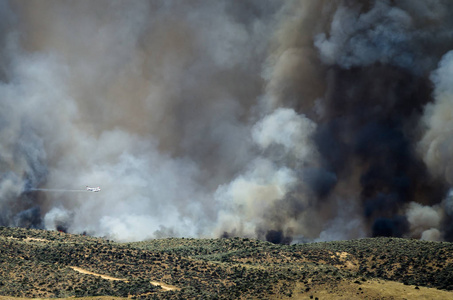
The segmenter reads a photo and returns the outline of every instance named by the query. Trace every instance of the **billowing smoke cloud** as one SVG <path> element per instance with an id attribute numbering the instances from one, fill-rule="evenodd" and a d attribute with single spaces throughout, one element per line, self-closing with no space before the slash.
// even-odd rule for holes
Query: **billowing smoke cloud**
<path id="1" fill-rule="evenodd" d="M 434 238 L 429 238 L 429 236 L 435 235 L 434 241 L 438 239 L 440 234 L 438 230 L 440 224 L 441 218 L 438 212 L 435 208 L 427 206 L 423 206 L 420 204 L 413 202 L 409 204 L 407 212 L 407 218 L 410 225 L 412 234 L 419 237 L 423 239 L 427 239 L 431 240 Z"/>
<path id="2" fill-rule="evenodd" d="M 310 141 L 310 137 L 316 128 L 315 124 L 304 116 L 298 115 L 291 109 L 285 109 L 281 108 L 266 116 L 252 128 L 252 139 L 259 147 L 262 153 L 248 164 L 246 171 L 227 185 L 219 187 L 216 194 L 216 200 L 221 203 L 221 207 L 226 207 L 220 211 L 220 229 L 229 231 L 236 235 L 254 236 L 256 235 L 264 239 L 267 230 L 292 231 L 294 226 L 301 226 L 300 230 L 304 231 L 303 224 L 296 221 L 312 199 L 308 192 L 309 188 L 303 179 L 303 174 L 298 174 L 297 170 L 316 164 L 317 158 L 316 150 Z M 290 195 L 294 193 L 298 195 Z"/>
<path id="3" fill-rule="evenodd" d="M 435 84 L 434 93 L 434 102 L 428 104 L 425 109 L 422 121 L 424 132 L 423 137 L 419 144 L 419 150 L 432 175 L 447 182 L 450 187 L 453 183 L 453 172 L 451 160 L 452 159 L 453 141 L 452 120 L 453 122 L 453 90 L 452 86 L 453 64 L 453 52 L 449 50 L 440 61 L 438 69 L 432 73 L 431 80 Z M 446 227 L 446 234 L 450 241 L 453 237 L 453 212 L 451 209 L 451 191 L 444 202 L 445 207 Z"/>
<path id="4" fill-rule="evenodd" d="M 83 232 L 125 240 L 135 240 L 172 235 L 181 236 L 212 236 L 220 207 L 214 202 L 214 193 L 218 186 L 227 182 L 254 156 L 253 144 L 249 140 L 253 107 L 262 91 L 261 65 L 265 58 L 272 17 L 280 4 L 253 1 L 236 4 L 225 1 L 170 2 L 166 1 L 102 1 L 97 3 L 56 1 L 4 1 L 5 24 L 2 28 L 2 40 L 6 50 L 2 58 L 6 76 L 1 87 L 2 101 L 1 120 L 2 172 L 1 185 L 2 225 L 20 225 L 53 229 L 63 225 L 70 232 Z M 58 190 L 82 188 L 86 185 L 102 186 L 102 193 L 65 193 Z M 30 224 L 18 221 L 18 216 L 33 208 L 40 216 Z"/>
<path id="5" fill-rule="evenodd" d="M 450 188 L 453 180 L 451 162 L 451 86 L 453 38 L 453 4 L 447 1 L 376 0 L 300 1 L 161 1 L 0 1 L 0 26 L 0 225 L 60 229 L 128 241 L 173 236 L 215 237 L 239 235 L 286 243 L 308 240 L 331 240 L 383 235 L 412 237 L 433 240 L 453 240 L 453 232 Z M 87 185 L 102 186 L 99 193 L 63 191 L 82 189 Z"/>
<path id="6" fill-rule="evenodd" d="M 453 94 L 453 82 L 452 78 L 453 72 L 453 52 L 448 52 L 442 59 L 439 64 L 439 68 L 432 74 L 431 78 L 435 86 L 434 92 L 435 102 L 427 104 L 423 118 L 424 124 L 426 127 L 423 138 L 420 143 L 420 150 L 427 165 L 430 169 L 433 175 L 444 178 L 449 184 L 453 184 L 453 170 L 451 165 L 453 129 L 453 108 L 452 104 Z"/>

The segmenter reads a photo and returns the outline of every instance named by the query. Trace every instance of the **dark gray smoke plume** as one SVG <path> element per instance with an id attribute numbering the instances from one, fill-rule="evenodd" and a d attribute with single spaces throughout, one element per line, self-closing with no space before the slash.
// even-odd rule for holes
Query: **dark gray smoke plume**
<path id="1" fill-rule="evenodd" d="M 386 235 L 436 240 L 453 240 L 452 162 L 453 128 L 453 54 L 453 4 L 448 1 L 377 0 L 223 1 L 12 1 L 0 1 L 0 225 L 43 228 L 96 235 L 126 241 L 173 236 L 213 237 L 226 236 L 248 236 L 283 244 L 307 240 L 327 240 Z M 101 193 L 67 192 L 82 189 L 86 186 L 101 186 Z"/>

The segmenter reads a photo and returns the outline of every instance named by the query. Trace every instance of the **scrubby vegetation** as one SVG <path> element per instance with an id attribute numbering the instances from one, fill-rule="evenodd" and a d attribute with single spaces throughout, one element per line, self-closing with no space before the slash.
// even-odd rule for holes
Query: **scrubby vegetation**
<path id="1" fill-rule="evenodd" d="M 396 281 L 409 285 L 423 286 L 446 290 L 453 290 L 453 243 L 429 242 L 392 238 L 378 238 L 336 242 L 289 245 L 278 245 L 256 240 L 238 238 L 218 239 L 164 239 L 133 243 L 117 243 L 99 238 L 48 231 L 0 227 L 0 295 L 22 297 L 75 297 L 104 295 L 148 299 L 266 299 L 274 297 L 292 297 L 303 295 L 309 296 L 314 287 L 326 284 L 331 290 L 346 281 L 358 284 L 376 278 Z M 74 270 L 74 266 L 94 273 L 106 275 L 123 280 L 109 280 L 93 275 L 83 274 Z M 165 283 L 175 289 L 163 288 Z M 160 282 L 161 286 L 152 283 Z"/>

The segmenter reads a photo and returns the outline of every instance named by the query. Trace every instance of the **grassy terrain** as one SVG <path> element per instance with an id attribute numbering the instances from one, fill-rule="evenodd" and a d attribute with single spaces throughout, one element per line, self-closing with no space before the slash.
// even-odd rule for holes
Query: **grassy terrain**
<path id="1" fill-rule="evenodd" d="M 290 245 L 277 245 L 257 240 L 237 238 L 225 239 L 163 239 L 133 243 L 117 243 L 99 238 L 48 231 L 0 227 L 0 294 L 4 300 L 8 297 L 33 298 L 59 298 L 101 296 L 128 297 L 139 299 L 311 299 L 361 299 L 365 298 L 398 299 L 438 299 L 453 298 L 453 243 L 431 242 L 392 238 L 375 238 L 347 241 Z M 122 280 L 103 279 L 95 274 L 117 278 Z"/>

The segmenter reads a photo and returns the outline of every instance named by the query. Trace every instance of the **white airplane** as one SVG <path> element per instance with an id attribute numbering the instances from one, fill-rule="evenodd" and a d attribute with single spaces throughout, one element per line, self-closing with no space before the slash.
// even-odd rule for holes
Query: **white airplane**
<path id="1" fill-rule="evenodd" d="M 86 190 L 88 191 L 95 192 L 100 192 L 101 188 L 100 190 L 100 187 L 90 187 L 86 186 Z"/>

